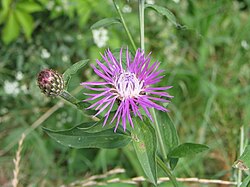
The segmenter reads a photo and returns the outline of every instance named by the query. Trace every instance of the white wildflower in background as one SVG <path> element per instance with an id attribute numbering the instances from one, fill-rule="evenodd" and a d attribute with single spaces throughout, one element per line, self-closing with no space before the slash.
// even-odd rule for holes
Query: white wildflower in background
<path id="1" fill-rule="evenodd" d="M 8 113 L 9 110 L 8 110 L 8 108 L 5 107 L 0 109 L 0 115 L 3 115 L 5 114 Z M 0 120 L 0 122 L 2 121 Z M 4 120 L 2 119 L 2 120 Z M 1 119 L 1 118 L 0 118 Z"/>
<path id="2" fill-rule="evenodd" d="M 60 6 L 56 6 L 55 9 L 56 12 L 61 12 L 62 11 L 62 7 Z"/>
<path id="3" fill-rule="evenodd" d="M 245 40 L 243 40 L 241 41 L 241 45 L 245 50 L 249 49 L 249 45 L 247 41 Z"/>
<path id="4" fill-rule="evenodd" d="M 69 61 L 69 56 L 67 55 L 63 55 L 62 57 L 62 61 L 65 62 Z"/>
<path id="5" fill-rule="evenodd" d="M 103 28 L 97 29 L 95 29 L 92 31 L 94 42 L 99 48 L 106 46 L 107 42 L 109 38 L 108 35 L 108 31 L 106 29 L 102 27 Z"/>
<path id="6" fill-rule="evenodd" d="M 51 0 L 50 2 L 49 0 L 46 6 L 46 7 L 48 10 L 52 10 L 55 4 L 55 2 Z"/>
<path id="7" fill-rule="evenodd" d="M 179 0 L 172 0 L 176 3 L 179 3 L 181 1 Z"/>
<path id="8" fill-rule="evenodd" d="M 131 13 L 132 9 L 129 5 L 125 5 L 122 9 L 122 12 L 125 13 Z"/>
<path id="9" fill-rule="evenodd" d="M 146 0 L 146 3 L 149 4 L 155 4 L 155 1 L 153 0 Z"/>
<path id="10" fill-rule="evenodd" d="M 64 10 L 68 10 L 70 6 L 70 2 L 67 0 L 61 0 L 62 5 Z"/>
<path id="11" fill-rule="evenodd" d="M 16 73 L 16 79 L 19 81 L 23 79 L 23 73 L 19 71 Z"/>
<path id="12" fill-rule="evenodd" d="M 83 39 L 83 35 L 81 34 L 77 34 L 77 38 L 76 36 L 77 40 L 79 40 Z"/>
<path id="13" fill-rule="evenodd" d="M 46 59 L 48 59 L 51 55 L 47 49 L 45 48 L 43 48 L 41 52 L 41 58 Z"/>
<path id="14" fill-rule="evenodd" d="M 17 81 L 11 82 L 7 80 L 5 81 L 4 82 L 4 91 L 7 95 L 11 95 L 15 96 L 19 94 L 20 93 L 19 84 Z"/>

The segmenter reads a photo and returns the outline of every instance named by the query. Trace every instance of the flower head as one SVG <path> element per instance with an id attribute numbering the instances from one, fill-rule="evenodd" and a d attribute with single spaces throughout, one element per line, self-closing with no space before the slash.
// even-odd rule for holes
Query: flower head
<path id="1" fill-rule="evenodd" d="M 38 84 L 38 85 L 41 90 L 45 95 L 50 96 L 57 96 L 63 91 L 64 87 L 64 81 L 62 75 L 55 71 L 51 69 L 46 69 L 42 71 L 38 74 L 37 80 Z"/>
<path id="2" fill-rule="evenodd" d="M 148 108 L 154 108 L 163 111 L 168 111 L 167 109 L 155 102 L 155 101 L 162 102 L 169 102 L 168 98 L 173 98 L 165 91 L 173 86 L 159 87 L 152 87 L 160 81 L 163 76 L 159 76 L 164 70 L 158 70 L 159 62 L 155 62 L 150 66 L 150 54 L 145 57 L 144 52 L 139 49 L 136 52 L 134 59 L 131 58 L 128 49 L 126 52 L 126 63 L 122 57 L 122 48 L 120 54 L 120 60 L 116 59 L 109 49 L 102 57 L 106 64 L 105 64 L 96 59 L 99 68 L 92 65 L 94 72 L 104 81 L 100 82 L 84 82 L 80 84 L 91 90 L 99 92 L 95 94 L 85 94 L 91 96 L 86 101 L 99 100 L 86 109 L 94 108 L 99 111 L 95 114 L 97 115 L 107 109 L 103 125 L 105 125 L 112 109 L 116 101 L 118 101 L 118 107 L 111 121 L 111 123 L 117 118 L 115 132 L 121 119 L 124 131 L 126 130 L 126 126 L 127 120 L 133 128 L 132 116 L 130 115 L 139 116 L 142 120 L 142 116 L 139 108 L 142 108 L 152 121 L 152 118 Z"/>

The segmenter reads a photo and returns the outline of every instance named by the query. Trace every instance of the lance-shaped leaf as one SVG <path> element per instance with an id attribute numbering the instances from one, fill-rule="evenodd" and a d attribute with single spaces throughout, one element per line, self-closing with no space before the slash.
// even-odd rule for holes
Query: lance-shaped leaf
<path id="1" fill-rule="evenodd" d="M 121 23 L 119 18 L 107 18 L 100 20 L 93 24 L 90 28 L 93 29 L 97 29 L 101 27 L 105 27 L 110 25 L 113 24 Z"/>
<path id="2" fill-rule="evenodd" d="M 248 145 L 245 149 L 243 153 L 239 158 L 234 164 L 233 167 L 237 168 L 241 170 L 249 170 L 250 166 L 250 145 Z"/>
<path id="3" fill-rule="evenodd" d="M 209 147 L 205 145 L 201 144 L 187 143 L 183 143 L 185 144 L 182 144 L 173 149 L 168 155 L 170 158 L 179 158 L 189 156 L 205 151 L 209 149 Z"/>
<path id="4" fill-rule="evenodd" d="M 26 37 L 26 38 L 30 39 L 32 33 L 34 28 L 34 21 L 32 16 L 26 12 L 18 9 L 15 11 L 16 17 L 23 30 Z"/>
<path id="5" fill-rule="evenodd" d="M 16 7 L 22 11 L 24 11 L 28 13 L 31 13 L 41 11 L 43 10 L 43 7 L 37 3 L 36 2 L 28 1 L 30 2 L 22 1 L 20 3 L 19 1 L 16 5 Z"/>
<path id="6" fill-rule="evenodd" d="M 130 136 L 120 131 L 114 132 L 113 128 L 111 129 L 106 129 L 106 128 L 102 130 L 102 124 L 85 123 L 68 130 L 59 131 L 51 130 L 46 128 L 42 128 L 48 135 L 54 139 L 59 143 L 66 146 L 77 148 L 108 148 L 106 149 L 114 148 L 118 148 L 126 146 L 131 140 Z M 98 132 L 92 133 L 88 132 L 90 128 L 93 126 L 98 125 L 100 126 L 100 131 Z M 83 126 L 87 126 L 84 129 Z"/>
<path id="7" fill-rule="evenodd" d="M 66 88 L 70 80 L 72 75 L 74 75 L 77 71 L 85 66 L 89 60 L 88 59 L 86 60 L 82 60 L 78 62 L 75 63 L 71 66 L 63 73 L 63 76 L 65 83 Z"/>
<path id="8" fill-rule="evenodd" d="M 135 128 L 131 130 L 131 135 L 134 148 L 139 161 L 146 175 L 150 181 L 151 182 L 152 182 L 155 186 L 157 182 L 156 171 L 156 152 L 157 142 L 155 133 L 154 129 L 147 118 L 143 116 L 143 122 L 139 117 L 135 118 L 134 123 Z"/>
<path id="9" fill-rule="evenodd" d="M 15 14 L 13 13 L 15 12 L 10 12 L 5 25 L 2 31 L 2 39 L 5 44 L 8 44 L 18 37 L 18 36 L 20 32 L 20 27 L 17 19 Z"/>
<path id="10" fill-rule="evenodd" d="M 177 23 L 175 15 L 168 9 L 164 7 L 156 5 L 148 4 L 144 7 L 149 8 L 151 8 L 158 12 L 160 14 L 164 16 L 172 23 L 177 27 L 179 28 L 183 27 L 181 25 Z"/>

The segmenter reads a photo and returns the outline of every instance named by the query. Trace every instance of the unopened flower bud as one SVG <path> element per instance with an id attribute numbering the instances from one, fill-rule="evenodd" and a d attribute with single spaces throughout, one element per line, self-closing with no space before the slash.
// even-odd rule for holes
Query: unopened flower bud
<path id="1" fill-rule="evenodd" d="M 50 96 L 54 97 L 60 95 L 64 88 L 64 81 L 62 75 L 55 71 L 55 70 L 50 69 L 46 69 L 42 71 L 38 74 L 37 80 L 38 84 L 38 85 L 41 90 L 46 96 Z"/>

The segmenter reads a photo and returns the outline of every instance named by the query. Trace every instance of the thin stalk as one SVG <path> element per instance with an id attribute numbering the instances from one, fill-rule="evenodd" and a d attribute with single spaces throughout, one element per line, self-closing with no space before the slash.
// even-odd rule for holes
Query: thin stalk
<path id="1" fill-rule="evenodd" d="M 141 48 L 144 52 L 145 49 L 144 36 L 144 18 L 145 0 L 139 0 L 139 14 L 140 32 L 140 44 Z M 161 135 L 158 122 L 155 111 L 152 107 L 151 112 L 153 117 L 154 123 L 155 121 L 156 136 L 160 138 L 159 139 L 160 149 L 163 155 L 164 159 L 168 158 L 167 157 L 166 152 L 164 148 L 164 144 L 161 138 L 160 139 Z M 167 176 L 168 176 L 175 187 L 178 187 L 178 185 L 175 177 L 174 177 L 169 169 L 161 159 L 158 156 L 156 157 L 157 161 L 158 165 L 159 165 Z"/>
<path id="2" fill-rule="evenodd" d="M 159 125 L 158 121 L 157 120 L 156 114 L 154 109 L 153 108 L 149 111 L 151 111 L 153 119 L 154 119 L 155 124 L 154 128 L 155 127 L 156 132 L 159 143 L 160 152 L 162 153 L 164 161 L 167 161 L 167 155 L 164 145 L 164 143 L 161 137 L 162 137 L 160 132 Z"/>
<path id="3" fill-rule="evenodd" d="M 243 154 L 244 144 L 244 128 L 245 127 L 241 126 L 240 131 L 240 147 L 239 154 L 241 155 Z M 241 187 L 240 186 L 242 182 L 242 170 L 238 169 L 237 183 L 237 187 Z"/>
<path id="4" fill-rule="evenodd" d="M 60 92 L 60 97 L 61 97 L 71 103 L 75 105 L 77 105 L 78 102 L 81 102 L 73 96 L 68 92 L 65 90 L 63 90 L 61 94 Z"/>
<path id="5" fill-rule="evenodd" d="M 145 5 L 144 7 L 145 3 L 145 0 L 139 0 L 139 16 L 140 32 L 140 42 L 141 48 L 144 52 L 145 48 L 144 35 L 144 11 Z"/>
<path id="6" fill-rule="evenodd" d="M 122 13 L 119 6 L 116 4 L 115 0 L 113 0 L 113 3 L 120 17 L 122 23 L 127 35 L 134 50 L 135 52 L 137 49 L 137 48 L 133 39 L 129 30 L 125 21 Z"/>
<path id="7" fill-rule="evenodd" d="M 144 30 L 144 12 L 145 4 L 145 0 L 140 0 L 138 1 L 139 5 L 139 16 L 140 32 L 140 44 L 141 50 L 145 51 L 144 35 L 145 37 Z M 154 109 L 151 109 L 151 111 L 155 124 L 155 126 L 156 132 L 159 138 L 160 149 L 163 155 L 164 159 L 168 159 L 167 158 L 166 152 L 164 148 L 164 144 L 161 138 L 160 139 L 161 135 L 158 122 L 157 119 L 156 114 Z"/>
<path id="8" fill-rule="evenodd" d="M 167 176 L 168 176 L 172 183 L 174 187 L 178 187 L 178 185 L 177 181 L 175 177 L 171 172 L 169 169 L 161 159 L 157 156 L 156 159 L 158 164 Z"/>
<path id="9" fill-rule="evenodd" d="M 78 109 L 81 105 L 78 103 L 82 102 L 76 98 L 68 92 L 65 90 L 63 90 L 62 93 L 61 92 L 59 96 L 65 100 L 76 106 Z M 95 121 L 99 121 L 100 119 L 97 117 L 86 115 L 86 117 L 90 117 L 91 119 Z"/>

